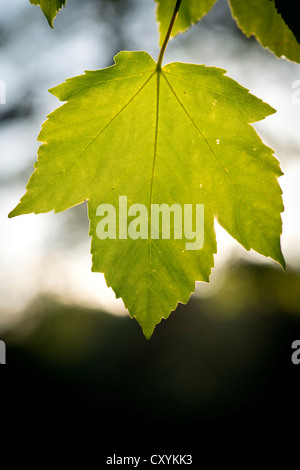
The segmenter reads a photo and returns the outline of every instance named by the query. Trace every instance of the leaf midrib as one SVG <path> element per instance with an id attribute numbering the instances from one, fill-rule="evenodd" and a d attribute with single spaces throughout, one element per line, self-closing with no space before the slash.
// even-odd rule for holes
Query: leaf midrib
<path id="1" fill-rule="evenodd" d="M 153 183 L 155 171 L 156 158 L 157 154 L 158 131 L 159 125 L 159 116 L 160 94 L 160 83 L 161 71 L 155 70 L 155 72 L 157 75 L 157 80 L 156 87 L 157 85 L 156 96 L 156 106 L 155 125 L 154 148 L 153 156 L 151 177 L 150 184 L 150 191 L 148 213 L 148 227 L 151 227 L 151 208 L 153 197 Z M 151 230 L 150 228 L 148 247 L 148 280 L 147 303 L 147 307 L 148 313 L 150 310 L 150 293 L 152 273 L 152 247 Z"/>

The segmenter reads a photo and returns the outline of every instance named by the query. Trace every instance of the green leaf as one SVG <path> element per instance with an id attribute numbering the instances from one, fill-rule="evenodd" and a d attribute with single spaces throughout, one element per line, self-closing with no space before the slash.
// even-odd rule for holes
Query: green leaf
<path id="1" fill-rule="evenodd" d="M 236 20 L 239 26 L 246 36 L 255 36 L 262 46 L 269 49 L 277 56 L 281 58 L 286 58 L 296 62 L 300 62 L 300 45 L 292 32 L 276 9 L 275 0 L 250 0 L 246 1 L 236 0 L 228 0 L 233 16 Z M 193 24 L 200 20 L 212 7 L 216 2 L 216 0 L 183 0 L 179 12 L 171 37 L 175 36 L 180 32 L 184 32 Z M 162 43 L 168 27 L 176 1 L 174 0 L 154 0 L 158 3 L 157 12 L 157 20 L 160 24 L 160 44 Z"/>
<path id="2" fill-rule="evenodd" d="M 66 0 L 30 0 L 31 4 L 35 5 L 39 5 L 46 17 L 51 28 L 53 28 L 53 21 L 57 14 L 60 9 L 66 4 Z"/>
<path id="3" fill-rule="evenodd" d="M 234 0 L 229 0 L 233 15 L 242 31 L 249 37 L 254 35 L 262 45 L 263 47 L 268 48 L 278 57 L 285 57 L 296 62 L 300 62 L 300 45 L 297 41 L 294 35 L 284 21 L 282 17 L 277 11 L 274 0 L 250 0 L 246 1 Z"/>
<path id="4" fill-rule="evenodd" d="M 216 0 L 182 0 L 182 3 L 180 7 L 179 13 L 174 26 L 171 37 L 173 37 L 180 33 L 185 31 L 194 24 L 198 22 L 212 7 L 215 4 Z M 160 39 L 159 41 L 161 46 L 168 28 L 173 11 L 175 6 L 176 0 L 155 0 L 157 4 L 157 20 L 160 24 L 159 29 Z"/>
<path id="5" fill-rule="evenodd" d="M 154 60 L 146 52 L 121 52 L 115 58 L 114 66 L 70 79 L 50 91 L 62 101 L 68 102 L 51 114 L 43 125 L 38 139 L 42 142 L 34 172 L 29 181 L 26 193 L 17 207 L 10 213 L 10 217 L 33 212 L 61 211 L 88 200 L 93 271 L 105 272 L 106 282 L 124 302 L 130 313 L 140 323 L 147 338 L 151 336 L 155 326 L 163 318 L 167 318 L 178 302 L 187 302 L 195 287 L 195 280 L 208 281 L 216 249 L 214 218 L 248 250 L 252 249 L 285 265 L 280 248 L 282 197 L 277 179 L 282 173 L 271 149 L 265 146 L 250 123 L 257 121 L 274 112 L 271 107 L 252 95 L 236 82 L 224 75 L 225 71 L 217 68 L 191 64 L 171 63 L 158 71 Z M 101 219 L 97 213 L 98 205 L 108 203 L 118 208 L 120 196 L 127 196 L 128 207 L 136 203 L 143 204 L 148 210 L 147 223 L 152 224 L 150 204 L 204 204 L 204 244 L 202 249 L 193 251 L 186 249 L 186 239 L 156 239 L 150 236 L 146 239 L 98 239 L 97 226 Z"/>

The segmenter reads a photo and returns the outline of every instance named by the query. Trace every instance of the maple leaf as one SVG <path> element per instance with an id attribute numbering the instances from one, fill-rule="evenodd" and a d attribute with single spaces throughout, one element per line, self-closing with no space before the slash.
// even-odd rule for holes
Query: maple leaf
<path id="1" fill-rule="evenodd" d="M 198 22 L 212 7 L 215 4 L 216 0 L 182 0 L 178 16 L 173 29 L 171 37 L 175 36 L 179 33 L 183 33 L 194 24 Z M 160 25 L 159 27 L 160 39 L 160 45 L 161 45 L 167 31 L 172 13 L 174 8 L 175 2 L 174 0 L 154 0 L 157 4 L 157 19 Z"/>
<path id="2" fill-rule="evenodd" d="M 214 217 L 237 240 L 248 250 L 252 249 L 285 265 L 280 246 L 282 201 L 281 192 L 277 179 L 282 174 L 272 150 L 265 146 L 251 124 L 273 113 L 273 109 L 224 74 L 226 70 L 194 64 L 172 63 L 160 68 L 146 52 L 122 52 L 115 56 L 115 65 L 98 71 L 87 71 L 84 75 L 72 78 L 49 91 L 66 103 L 51 114 L 43 125 L 39 137 L 41 143 L 34 173 L 29 180 L 27 191 L 16 208 L 10 213 L 10 217 L 33 212 L 61 211 L 87 200 L 90 223 L 92 270 L 105 273 L 106 282 L 124 302 L 131 316 L 139 321 L 147 338 L 151 336 L 155 326 L 175 309 L 178 301 L 186 303 L 195 287 L 195 281 L 208 281 L 216 251 Z M 125 237 L 121 221 L 117 219 L 115 231 L 119 236 L 103 239 L 99 238 L 98 228 L 104 214 L 99 212 L 99 205 L 108 204 L 118 208 L 121 198 L 125 205 L 139 204 L 148 209 L 146 217 L 150 227 L 152 222 L 151 207 L 155 205 L 204 205 L 204 243 L 201 249 L 188 249 L 184 237 L 166 239 L 152 236 L 152 231 L 142 238 L 141 227 L 146 220 L 139 219 L 140 237 L 136 226 L 135 238 Z"/>
<path id="3" fill-rule="evenodd" d="M 300 62 L 300 45 L 292 32 L 278 12 L 274 0 L 250 0 L 246 2 L 242 2 L 239 0 L 229 0 L 233 16 L 236 20 L 239 26 L 246 36 L 254 36 L 258 39 L 262 46 L 271 50 L 278 57 L 285 57 L 296 62 Z"/>
<path id="4" fill-rule="evenodd" d="M 247 37 L 255 36 L 262 46 L 269 49 L 278 57 L 285 57 L 296 62 L 300 62 L 300 45 L 293 33 L 289 28 L 282 17 L 278 12 L 274 0 L 250 0 L 246 1 L 234 0 L 228 0 L 232 13 L 240 28 Z M 171 35 L 172 38 L 179 33 L 185 31 L 207 14 L 216 2 L 216 0 L 182 0 L 181 7 Z M 160 24 L 160 43 L 161 43 L 168 26 L 172 13 L 175 4 L 175 0 L 154 0 L 158 3 L 157 10 L 157 19 Z"/>
<path id="5" fill-rule="evenodd" d="M 31 4 L 35 5 L 39 5 L 46 17 L 51 28 L 53 28 L 53 21 L 57 14 L 60 9 L 66 4 L 66 0 L 30 0 Z"/>

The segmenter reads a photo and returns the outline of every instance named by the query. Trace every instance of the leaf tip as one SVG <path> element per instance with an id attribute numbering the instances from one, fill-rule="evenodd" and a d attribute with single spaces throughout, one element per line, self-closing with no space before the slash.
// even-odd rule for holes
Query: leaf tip
<path id="1" fill-rule="evenodd" d="M 142 328 L 143 333 L 146 339 L 149 340 L 150 340 L 154 331 L 156 324 L 155 326 L 145 325 L 140 325 Z"/>
<path id="2" fill-rule="evenodd" d="M 26 214 L 32 213 L 35 212 L 31 209 L 33 208 L 28 208 L 28 206 L 24 205 L 24 199 L 27 194 L 26 192 L 25 194 L 21 199 L 20 201 L 12 211 L 8 214 L 8 218 L 14 218 L 14 217 Z M 36 213 L 38 213 L 37 211 Z"/>
<path id="3" fill-rule="evenodd" d="M 281 267 L 284 272 L 286 269 L 286 262 L 282 253 L 281 247 L 279 241 L 279 245 L 276 249 L 276 252 L 274 249 L 273 253 L 269 254 L 269 257 L 278 263 Z"/>
<path id="4" fill-rule="evenodd" d="M 18 206 L 14 208 L 8 215 L 9 220 L 11 218 L 17 217 L 15 216 L 19 215 L 17 212 L 17 208 Z"/>
<path id="5" fill-rule="evenodd" d="M 286 269 L 286 262 L 281 251 L 280 252 L 280 253 L 278 257 L 279 258 L 275 260 L 280 264 L 280 265 L 283 271 L 287 270 Z"/>
<path id="6" fill-rule="evenodd" d="M 153 331 L 152 333 L 147 333 L 143 330 L 144 335 L 147 341 L 151 339 Z"/>

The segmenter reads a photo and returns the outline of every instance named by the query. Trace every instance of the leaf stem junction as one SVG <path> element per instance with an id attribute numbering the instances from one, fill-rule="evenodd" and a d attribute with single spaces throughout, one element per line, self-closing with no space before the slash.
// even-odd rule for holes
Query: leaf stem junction
<path id="1" fill-rule="evenodd" d="M 164 40 L 158 58 L 156 70 L 159 71 L 161 70 L 162 63 L 166 48 L 169 41 L 172 30 L 178 14 L 182 0 L 177 0 L 169 26 Z"/>

